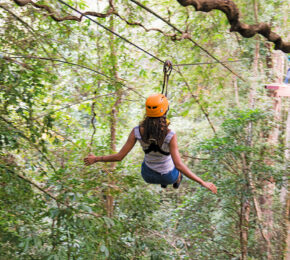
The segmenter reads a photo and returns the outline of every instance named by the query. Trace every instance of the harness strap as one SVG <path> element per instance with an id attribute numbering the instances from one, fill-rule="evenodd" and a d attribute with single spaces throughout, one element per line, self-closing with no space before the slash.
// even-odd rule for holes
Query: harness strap
<path id="1" fill-rule="evenodd" d="M 170 152 L 166 152 L 161 149 L 156 143 L 156 140 L 152 139 L 150 140 L 152 141 L 149 146 L 145 151 L 143 147 L 143 150 L 145 153 L 146 154 L 150 153 L 152 151 L 161 153 L 162 155 L 166 155 L 166 156 L 170 155 Z M 140 132 L 140 128 L 141 127 L 137 126 L 134 128 L 134 132 L 135 136 L 139 141 L 143 139 L 142 138 Z M 167 135 L 164 140 L 164 143 L 168 143 L 169 144 L 172 137 L 175 133 L 172 131 L 170 131 Z"/>
<path id="2" fill-rule="evenodd" d="M 158 152 L 162 154 L 167 156 L 170 155 L 170 152 L 166 152 L 161 149 L 157 144 L 153 143 L 151 143 L 148 148 L 144 151 L 146 155 L 147 154 L 151 152 L 151 151 Z"/>

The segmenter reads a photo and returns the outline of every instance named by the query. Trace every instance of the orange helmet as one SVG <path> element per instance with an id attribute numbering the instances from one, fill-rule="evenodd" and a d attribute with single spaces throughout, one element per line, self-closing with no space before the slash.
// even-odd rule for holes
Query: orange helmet
<path id="1" fill-rule="evenodd" d="M 161 94 L 154 94 L 150 96 L 149 96 L 146 101 L 146 116 L 151 117 L 160 117 L 164 115 L 167 112 L 169 104 L 167 99 L 165 95 Z"/>

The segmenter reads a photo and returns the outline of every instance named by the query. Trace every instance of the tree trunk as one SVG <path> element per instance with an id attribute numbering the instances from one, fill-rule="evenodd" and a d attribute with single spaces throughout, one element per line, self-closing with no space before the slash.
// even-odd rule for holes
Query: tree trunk
<path id="1" fill-rule="evenodd" d="M 274 235 L 274 216 L 272 206 L 273 208 L 273 199 L 275 187 L 275 181 L 273 177 L 268 178 L 262 181 L 262 194 L 259 199 L 263 216 L 264 225 L 263 225 L 267 233 L 267 235 L 270 241 L 273 241 Z M 275 82 L 282 83 L 283 79 L 284 63 L 284 58 L 281 52 L 273 52 L 273 71 L 275 79 Z M 274 104 L 273 102 L 274 120 L 277 123 L 280 121 L 281 115 L 281 97 L 278 97 L 274 92 L 269 95 L 273 98 Z M 267 142 L 272 145 L 277 145 L 278 143 L 279 129 L 278 125 L 272 129 L 268 138 Z M 265 250 L 267 254 L 267 259 L 273 259 L 273 253 L 274 245 L 272 242 L 270 246 L 266 246 Z M 270 157 L 265 159 L 265 164 L 272 166 L 274 162 Z M 270 150 L 270 154 L 272 153 Z"/>
<path id="2" fill-rule="evenodd" d="M 242 260 L 246 260 L 248 255 L 248 232 L 249 226 L 250 208 L 250 204 L 243 194 L 241 201 L 240 224 L 240 236 L 241 258 Z M 245 187 L 245 192 L 246 194 L 251 192 L 253 198 L 257 216 L 259 222 L 261 222 L 260 206 L 257 203 L 255 192 L 255 188 L 253 183 L 251 173 L 250 166 L 247 161 L 247 157 L 243 154 L 242 156 L 243 162 L 243 171 L 248 183 Z M 260 48 L 259 47 L 259 42 L 257 38 L 256 41 L 253 66 L 253 74 L 257 77 L 259 72 L 258 69 L 258 61 Z M 253 109 L 255 106 L 256 91 L 257 79 L 251 83 L 249 97 L 250 108 Z M 252 133 L 253 127 L 251 121 L 248 126 L 248 133 L 247 142 L 248 146 L 252 147 Z M 256 1 L 254 1 L 254 11 L 257 23 L 257 10 L 258 10 Z M 236 101 L 239 106 L 238 93 L 236 93 Z M 236 79 L 234 86 L 237 90 L 237 84 Z M 261 230 L 262 237 L 264 235 L 263 230 Z"/>
<path id="3" fill-rule="evenodd" d="M 239 107 L 240 107 L 239 95 L 239 91 L 238 86 L 237 77 L 234 77 L 233 82 L 234 87 L 235 97 L 236 106 Z"/>
<path id="4" fill-rule="evenodd" d="M 284 260 L 290 259 L 290 180 L 288 175 L 287 192 L 286 198 L 285 217 L 285 230 L 286 236 L 285 234 L 285 239 Z M 285 152 L 286 168 L 286 175 L 289 170 L 290 153 L 290 106 L 288 109 L 288 113 L 286 127 L 286 148 Z"/>
<path id="5" fill-rule="evenodd" d="M 117 120 L 119 108 L 119 106 L 121 102 L 122 94 L 121 89 L 118 89 L 118 85 L 115 85 L 116 99 L 116 100 L 112 107 L 110 115 L 110 126 L 111 142 L 110 146 L 111 150 L 111 153 L 116 153 L 116 138 Z M 117 81 L 118 77 L 117 58 L 116 50 L 115 47 L 115 43 L 113 34 L 110 34 L 110 40 L 109 44 L 111 53 L 110 57 L 112 68 L 111 72 L 111 76 Z M 106 206 L 108 218 L 113 216 L 114 206 L 114 199 L 112 195 L 112 188 L 109 187 L 107 191 L 106 202 Z M 114 30 L 114 21 L 113 16 L 110 16 L 110 28 L 113 32 Z M 112 162 L 110 165 L 110 172 L 114 172 L 116 168 L 116 162 Z M 111 176 L 110 174 L 108 177 L 110 186 L 114 186 L 114 181 Z"/>
<path id="6" fill-rule="evenodd" d="M 264 255 L 263 254 L 266 249 L 267 255 L 267 259 L 272 259 L 271 248 L 271 241 L 268 230 L 266 221 L 264 217 L 265 209 L 263 212 L 263 204 L 261 198 L 259 196 L 254 183 L 253 175 L 251 171 L 251 165 L 250 163 L 248 173 L 248 180 L 250 188 L 252 195 L 253 202 L 255 209 L 259 227 L 256 233 L 259 238 L 260 234 L 262 243 L 260 255 Z M 260 49 L 258 36 L 256 39 L 254 56 L 253 67 L 253 73 L 257 79 L 259 75 L 259 57 Z M 252 82 L 249 95 L 249 101 L 251 109 L 255 109 L 256 93 L 256 88 L 258 81 L 256 80 Z M 252 148 L 252 135 L 253 127 L 251 121 L 248 128 L 248 145 Z M 253 3 L 255 22 L 258 23 L 258 7 L 257 2 L 258 1 L 254 0 Z M 272 206 L 272 202 L 269 197 L 267 202 L 271 202 Z M 267 194 L 267 192 L 263 190 L 263 194 Z M 248 163 L 245 160 L 244 164 Z M 261 196 L 264 198 L 266 196 Z M 268 215 L 271 216 L 271 214 Z"/>
<path id="7" fill-rule="evenodd" d="M 248 255 L 248 234 L 249 226 L 250 208 L 250 204 L 248 200 L 244 198 L 246 197 L 243 195 L 241 199 L 240 221 L 240 235 L 241 255 L 241 260 L 246 260 Z"/>

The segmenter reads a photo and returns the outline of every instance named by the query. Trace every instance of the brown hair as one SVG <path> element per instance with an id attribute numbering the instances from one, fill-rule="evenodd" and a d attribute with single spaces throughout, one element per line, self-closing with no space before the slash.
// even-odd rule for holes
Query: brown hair
<path id="1" fill-rule="evenodd" d="M 146 117 L 140 124 L 140 128 L 141 126 L 144 130 L 143 134 L 141 134 L 142 140 L 146 143 L 150 144 L 151 142 L 155 143 L 161 148 L 168 131 L 168 126 L 166 120 L 166 115 L 165 115 L 161 117 Z"/>

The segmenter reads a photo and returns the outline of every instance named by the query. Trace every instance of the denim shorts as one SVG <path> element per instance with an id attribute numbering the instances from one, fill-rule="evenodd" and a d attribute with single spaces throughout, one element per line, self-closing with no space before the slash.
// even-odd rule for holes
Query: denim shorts
<path id="1" fill-rule="evenodd" d="M 152 184 L 164 184 L 162 185 L 174 184 L 177 180 L 179 175 L 179 171 L 175 168 L 169 172 L 165 174 L 161 174 L 151 169 L 143 162 L 142 164 L 141 171 L 142 176 L 145 181 L 146 182 Z"/>

